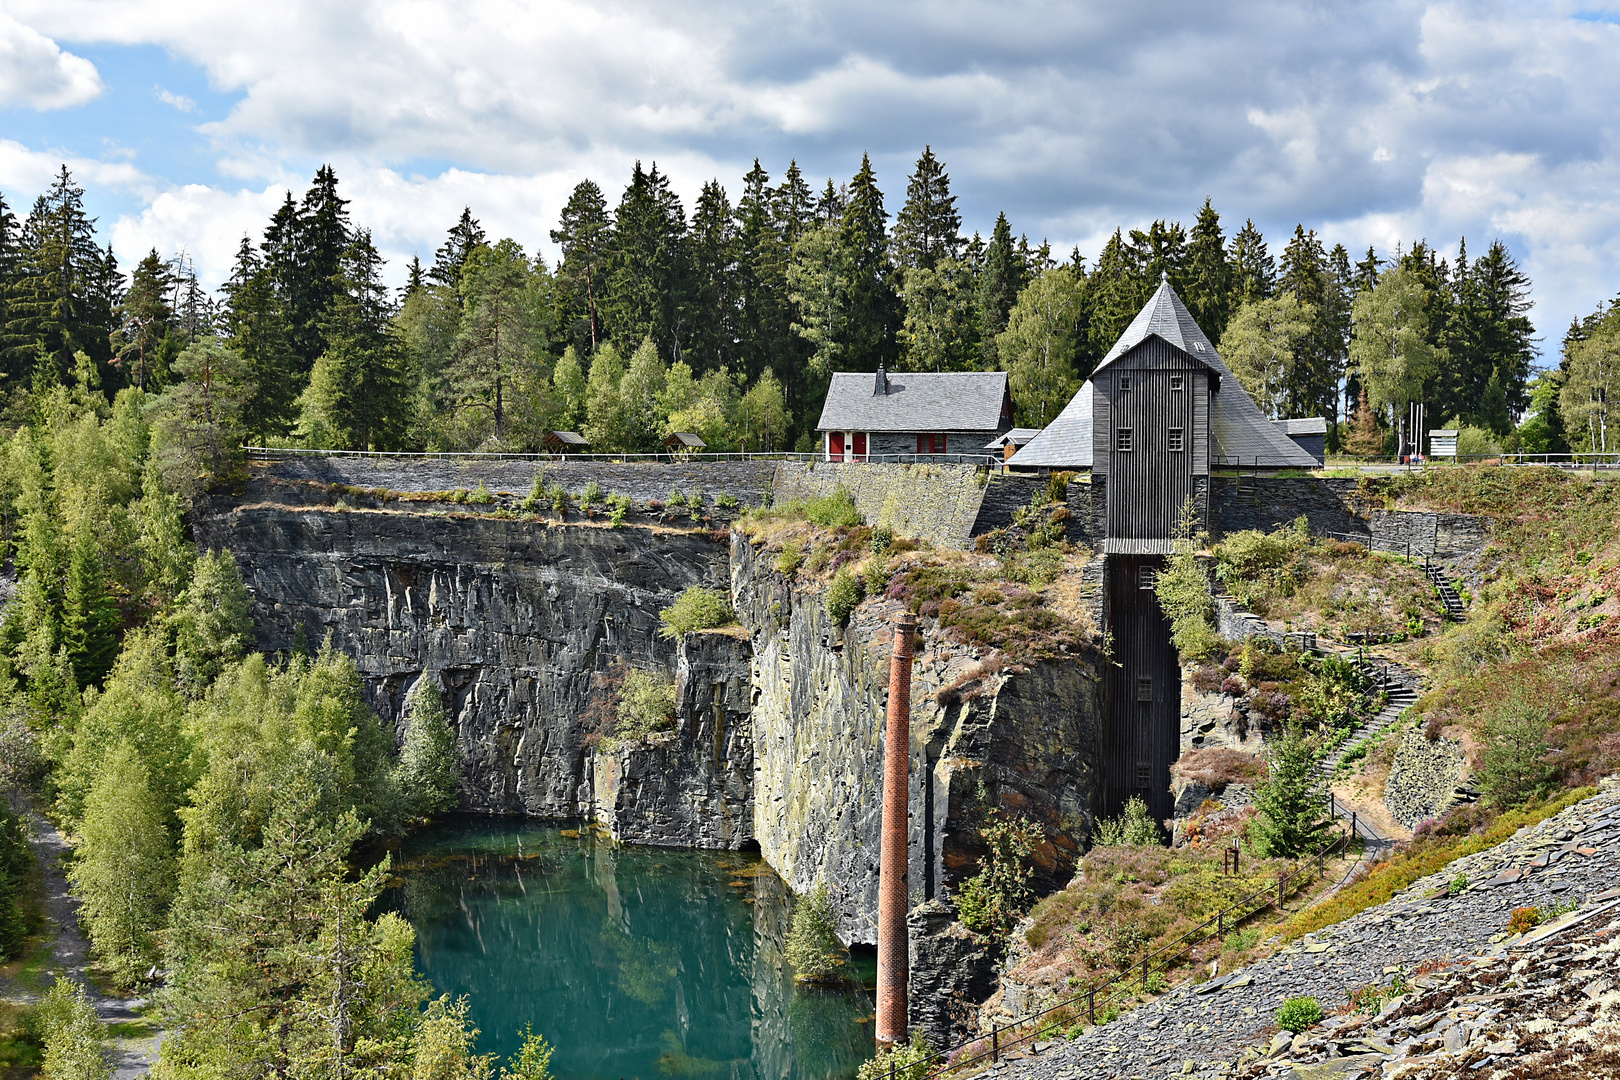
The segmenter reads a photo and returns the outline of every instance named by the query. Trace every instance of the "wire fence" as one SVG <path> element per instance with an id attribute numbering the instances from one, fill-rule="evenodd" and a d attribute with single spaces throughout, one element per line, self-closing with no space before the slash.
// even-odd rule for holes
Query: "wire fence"
<path id="1" fill-rule="evenodd" d="M 984 453 L 909 453 L 856 454 L 850 452 L 832 456 L 824 452 L 671 450 L 649 453 L 606 453 L 559 451 L 525 452 L 328 450 L 290 447 L 245 446 L 241 447 L 249 460 L 266 462 L 289 458 L 324 458 L 382 460 L 417 460 L 571 462 L 575 461 L 603 464 L 677 464 L 763 461 L 773 462 L 941 464 L 965 464 L 977 466 L 1000 466 L 1004 462 L 999 455 Z"/>

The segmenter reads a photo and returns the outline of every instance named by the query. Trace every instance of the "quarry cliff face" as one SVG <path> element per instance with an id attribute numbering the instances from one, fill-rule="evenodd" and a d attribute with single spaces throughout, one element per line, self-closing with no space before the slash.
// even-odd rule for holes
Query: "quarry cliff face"
<path id="1" fill-rule="evenodd" d="M 260 505 L 226 509 L 193 523 L 199 548 L 231 550 L 253 595 L 260 649 L 290 651 L 300 635 L 314 648 L 324 640 L 356 661 L 378 714 L 397 723 L 405 693 L 424 672 L 436 673 L 445 690 L 463 760 L 462 809 L 566 818 L 589 815 L 593 798 L 584 717 L 605 672 L 618 660 L 675 674 L 675 647 L 658 636 L 658 613 L 689 585 L 725 586 L 727 550 L 706 533 L 635 527 L 621 529 L 480 517 Z"/>
<path id="2" fill-rule="evenodd" d="M 846 630 L 832 624 L 819 591 L 798 589 L 738 532 L 732 534 L 731 566 L 734 604 L 754 646 L 754 835 L 764 856 L 798 893 L 826 881 L 840 917 L 840 932 L 849 942 L 875 942 L 884 719 L 887 705 L 889 657 L 900 603 L 877 601 L 862 605 Z M 1023 669 L 989 670 L 962 694 L 949 690 L 962 674 L 979 670 L 983 657 L 940 636 L 925 619 L 913 669 L 909 885 L 914 902 L 948 898 L 963 878 L 976 872 L 983 848 L 978 829 L 1000 810 L 1039 822 L 1046 838 L 1037 855 L 1037 884 L 1045 892 L 1067 882 L 1094 803 L 1101 720 L 1100 658 L 1036 662 Z"/>

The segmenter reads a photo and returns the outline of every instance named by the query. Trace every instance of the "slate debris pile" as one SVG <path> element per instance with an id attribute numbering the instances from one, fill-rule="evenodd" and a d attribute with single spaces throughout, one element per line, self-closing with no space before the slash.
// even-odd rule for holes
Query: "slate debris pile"
<path id="1" fill-rule="evenodd" d="M 1274 1075 L 1300 1080 L 1436 1080 L 1459 1077 L 1499 1080 L 1546 1077 L 1620 1077 L 1620 900 L 1612 900 L 1569 915 L 1459 967 L 1410 979 L 1401 995 L 1385 1001 L 1376 1016 L 1336 1016 L 1298 1035 L 1279 1032 L 1262 1052 L 1250 1047 L 1236 1075 L 1239 1080 Z"/>
<path id="2" fill-rule="evenodd" d="M 1414 972 L 1430 961 L 1452 961 L 1454 971 L 1509 940 L 1506 930 L 1513 908 L 1536 907 L 1546 910 L 1575 901 L 1584 911 L 1620 895 L 1611 891 L 1620 885 L 1620 778 L 1608 778 L 1599 793 L 1485 851 L 1458 860 L 1392 898 L 1337 925 L 1305 936 L 1281 952 L 1238 971 L 1180 988 L 1109 1023 L 1090 1028 L 1073 1039 L 1040 1044 L 989 1070 L 997 1080 L 1091 1080 L 1101 1078 L 1233 1077 L 1245 1050 L 1270 1050 L 1277 1009 L 1291 996 L 1316 996 L 1329 1014 L 1344 1006 L 1352 989 L 1388 985 L 1393 973 Z M 1461 876 L 1467 879 L 1453 895 L 1452 886 Z M 1553 1070 L 1547 1076 L 1584 1075 Z"/>

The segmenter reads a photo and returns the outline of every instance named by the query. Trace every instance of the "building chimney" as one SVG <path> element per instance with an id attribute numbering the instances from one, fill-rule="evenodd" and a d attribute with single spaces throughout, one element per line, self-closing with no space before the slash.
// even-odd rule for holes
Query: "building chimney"
<path id="1" fill-rule="evenodd" d="M 892 656 L 886 718 L 878 909 L 878 955 L 876 1041 L 883 1046 L 906 1042 L 907 1035 L 909 958 L 907 932 L 909 848 L 909 790 L 910 710 L 913 646 L 917 620 L 909 613 L 903 613 L 897 623 Z"/>
<path id="2" fill-rule="evenodd" d="M 888 392 L 888 381 L 885 369 L 881 363 L 876 373 L 875 381 L 874 396 L 886 396 Z"/>

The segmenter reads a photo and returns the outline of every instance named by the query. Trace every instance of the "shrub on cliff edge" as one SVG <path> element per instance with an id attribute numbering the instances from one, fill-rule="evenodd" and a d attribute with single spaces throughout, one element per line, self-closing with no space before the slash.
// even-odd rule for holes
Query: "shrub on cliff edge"
<path id="1" fill-rule="evenodd" d="M 826 609 L 829 615 L 838 626 L 846 626 L 854 610 L 864 598 L 864 583 L 847 565 L 838 569 L 829 585 L 825 598 Z"/>
<path id="2" fill-rule="evenodd" d="M 736 620 L 728 595 L 718 590 L 692 586 L 684 590 L 671 605 L 660 612 L 660 620 L 663 624 L 662 635 L 669 639 L 678 641 L 688 632 L 723 627 L 733 624 Z"/>

